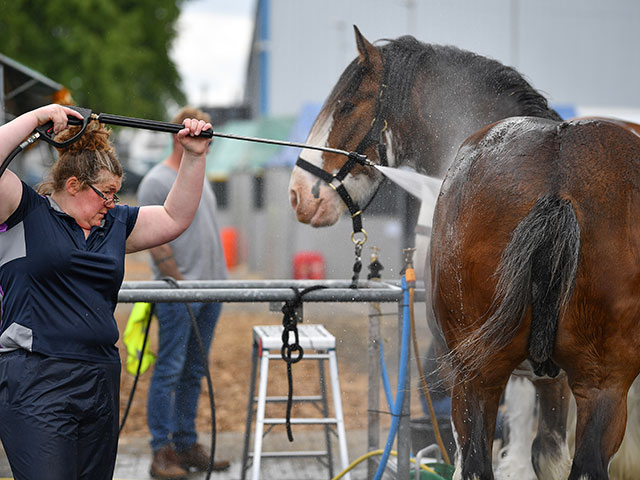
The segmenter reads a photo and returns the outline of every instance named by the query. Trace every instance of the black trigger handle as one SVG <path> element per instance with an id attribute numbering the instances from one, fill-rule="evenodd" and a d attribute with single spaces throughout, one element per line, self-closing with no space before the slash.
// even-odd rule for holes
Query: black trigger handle
<path id="1" fill-rule="evenodd" d="M 70 138 L 62 142 L 54 140 L 53 124 L 52 120 L 35 128 L 35 132 L 39 133 L 41 139 L 58 148 L 66 147 L 79 139 L 84 133 L 89 123 L 92 119 L 92 112 L 90 109 L 74 106 L 65 106 L 80 113 L 84 117 L 80 119 L 69 115 L 67 121 L 68 125 L 76 126 L 80 125 L 81 127 L 77 134 Z"/>

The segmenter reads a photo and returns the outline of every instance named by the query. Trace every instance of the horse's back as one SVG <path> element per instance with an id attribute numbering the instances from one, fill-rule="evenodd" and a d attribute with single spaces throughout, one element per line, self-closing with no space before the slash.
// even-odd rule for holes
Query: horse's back
<path id="1" fill-rule="evenodd" d="M 465 225 L 465 231 L 476 232 L 468 240 L 477 243 L 486 237 L 478 235 L 479 230 L 490 232 L 491 242 L 496 242 L 496 236 L 506 241 L 525 213 L 543 196 L 556 196 L 570 201 L 576 212 L 583 235 L 590 235 L 602 231 L 612 234 L 622 228 L 630 228 L 637 223 L 631 214 L 640 199 L 640 136 L 614 122 L 595 120 L 583 120 L 571 122 L 558 122 L 532 117 L 514 117 L 491 125 L 473 135 L 461 146 L 457 157 L 445 178 L 436 212 L 436 220 L 440 220 L 440 227 L 447 224 L 448 235 L 452 235 L 451 224 Z M 433 236 L 447 234 L 441 227 Z M 501 250 L 504 245 L 497 245 L 496 250 Z"/>

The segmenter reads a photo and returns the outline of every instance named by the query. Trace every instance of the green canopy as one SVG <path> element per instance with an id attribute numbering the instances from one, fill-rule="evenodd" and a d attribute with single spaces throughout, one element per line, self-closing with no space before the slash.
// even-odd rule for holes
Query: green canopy
<path id="1" fill-rule="evenodd" d="M 207 175 L 210 180 L 219 180 L 226 179 L 233 171 L 244 171 L 257 172 L 263 169 L 268 162 L 282 148 L 287 148 L 281 146 L 241 140 L 214 137 L 210 151 L 207 157 Z M 219 128 L 213 127 L 216 131 L 235 135 L 287 141 L 296 116 L 280 116 L 278 117 L 264 117 L 252 120 L 239 120 L 229 121 Z"/>

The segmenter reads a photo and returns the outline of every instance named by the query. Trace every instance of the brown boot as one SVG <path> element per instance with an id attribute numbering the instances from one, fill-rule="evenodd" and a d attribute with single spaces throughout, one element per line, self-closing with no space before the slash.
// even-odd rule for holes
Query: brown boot
<path id="1" fill-rule="evenodd" d="M 202 445 L 195 443 L 188 450 L 181 452 L 177 452 L 178 462 L 182 467 L 188 471 L 190 468 L 194 468 L 199 471 L 208 471 L 210 454 L 205 449 Z M 212 471 L 222 471 L 228 469 L 230 465 L 229 460 L 223 460 L 214 462 Z"/>
<path id="2" fill-rule="evenodd" d="M 176 480 L 185 479 L 188 473 L 188 472 L 179 465 L 178 459 L 175 451 L 172 445 L 165 445 L 153 453 L 153 458 L 150 469 L 150 475 L 155 478 L 166 480 Z"/>

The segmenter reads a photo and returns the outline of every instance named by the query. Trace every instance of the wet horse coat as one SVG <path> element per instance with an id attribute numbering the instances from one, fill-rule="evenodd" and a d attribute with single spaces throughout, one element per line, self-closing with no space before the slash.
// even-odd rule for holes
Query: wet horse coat
<path id="1" fill-rule="evenodd" d="M 464 143 L 443 184 L 434 219 L 431 260 L 434 310 L 450 351 L 448 357 L 453 374 L 452 417 L 462 455 L 458 458 L 457 479 L 492 479 L 491 448 L 498 401 L 511 372 L 528 357 L 540 363 L 551 360 L 564 369 L 577 403 L 576 449 L 569 479 L 607 479 L 607 468 L 624 435 L 627 391 L 640 370 L 638 319 L 640 304 L 637 288 L 640 277 L 640 229 L 634 215 L 640 205 L 640 138 L 627 130 L 607 121 L 560 122 L 533 118 L 513 118 L 497 123 L 473 135 Z"/>

